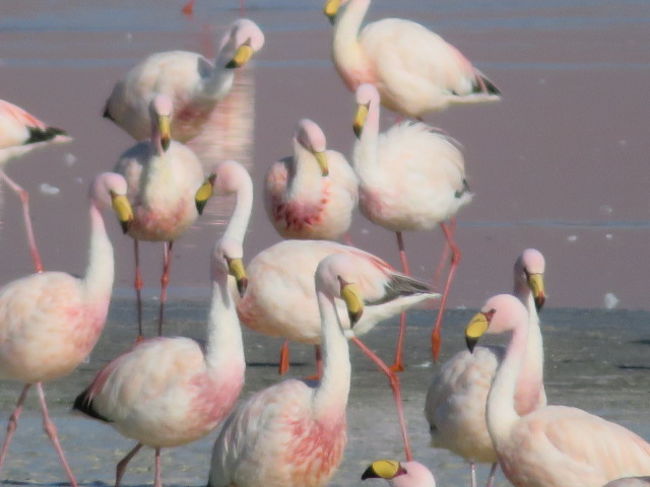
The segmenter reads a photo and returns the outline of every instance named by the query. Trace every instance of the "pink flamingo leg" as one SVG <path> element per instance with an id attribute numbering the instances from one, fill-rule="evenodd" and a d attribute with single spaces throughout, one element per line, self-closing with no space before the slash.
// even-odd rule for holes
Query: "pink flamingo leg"
<path id="1" fill-rule="evenodd" d="M 160 450 L 160 448 L 156 448 L 155 451 L 155 468 L 154 487 L 162 487 L 161 477 Z"/>
<path id="2" fill-rule="evenodd" d="M 498 467 L 498 463 L 492 463 L 490 471 L 486 485 L 486 487 L 491 487 L 493 486 L 497 471 Z"/>
<path id="3" fill-rule="evenodd" d="M 456 244 L 453 237 L 453 230 L 455 227 L 455 223 L 452 223 L 451 228 L 444 223 L 439 223 L 444 233 L 452 253 L 451 264 L 440 303 L 440 307 L 431 338 L 433 357 L 436 362 L 439 356 L 441 343 L 441 329 L 442 321 L 451 284 L 455 275 L 457 267 L 461 258 L 460 250 Z"/>
<path id="4" fill-rule="evenodd" d="M 311 381 L 317 381 L 322 378 L 323 366 L 321 347 L 320 345 L 314 345 L 315 356 L 316 368 L 316 372 L 314 375 L 306 377 L 304 380 Z"/>
<path id="5" fill-rule="evenodd" d="M 142 443 L 137 443 L 133 449 L 129 451 L 123 459 L 119 461 L 116 467 L 116 474 L 115 487 L 120 487 L 121 481 L 126 470 L 126 468 L 131 459 L 135 456 L 142 447 Z"/>
<path id="6" fill-rule="evenodd" d="M 279 375 L 283 375 L 287 373 L 290 367 L 289 362 L 289 340 L 286 338 L 281 348 L 280 357 L 278 368 Z"/>
<path id="7" fill-rule="evenodd" d="M 139 243 L 137 239 L 134 239 L 134 248 L 135 270 L 134 287 L 136 294 L 137 321 L 138 323 L 138 335 L 135 342 L 137 342 L 143 339 L 142 314 L 142 293 L 143 283 L 140 266 L 139 249 Z"/>
<path id="8" fill-rule="evenodd" d="M 158 336 L 162 336 L 162 328 L 164 317 L 164 308 L 167 298 L 167 287 L 168 289 L 170 271 L 172 258 L 172 251 L 173 241 L 164 242 L 163 253 L 163 272 L 161 278 L 161 285 L 160 304 L 159 313 Z"/>
<path id="9" fill-rule="evenodd" d="M 357 337 L 352 337 L 351 340 L 373 361 L 388 378 L 393 394 L 398 414 L 402 438 L 404 445 L 405 456 L 407 461 L 411 461 L 413 457 L 407 430 L 406 425 L 401 396 L 401 391 L 399 379 L 395 372 L 391 371 L 389 367 Z"/>
<path id="10" fill-rule="evenodd" d="M 240 9 L 239 7 L 240 13 L 240 17 L 242 17 L 246 16 L 246 13 L 245 0 L 241 0 L 239 1 Z"/>
<path id="11" fill-rule="evenodd" d="M 61 463 L 70 481 L 72 487 L 78 487 L 77 481 L 68 464 L 59 441 L 56 428 L 49 415 L 41 382 L 36 384 L 38 396 L 43 416 L 43 424 L 44 430 L 50 439 L 59 457 Z"/>
<path id="12" fill-rule="evenodd" d="M 6 455 L 8 451 L 11 440 L 16 429 L 19 418 L 22 411 L 24 401 L 26 397 L 31 384 L 26 384 L 23 389 L 20 395 L 15 408 L 10 417 L 7 427 L 7 431 L 0 455 L 0 471 L 3 465 Z"/>
<path id="13" fill-rule="evenodd" d="M 441 278 L 444 267 L 449 258 L 449 244 L 445 241 L 443 250 L 437 267 L 434 276 L 433 284 L 434 288 L 439 288 Z"/>
<path id="14" fill-rule="evenodd" d="M 32 259 L 34 263 L 35 271 L 39 273 L 44 271 L 43 270 L 42 260 L 36 244 L 34 233 L 31 221 L 29 206 L 29 193 L 25 190 L 9 177 L 4 171 L 0 170 L 0 177 L 5 180 L 8 185 L 20 198 L 22 206 L 24 223 L 26 231 L 28 243 Z"/>
<path id="15" fill-rule="evenodd" d="M 406 317 L 406 313 L 402 312 L 400 315 L 400 322 L 397 342 L 396 345 L 394 362 L 390 367 L 391 370 L 395 372 L 400 372 L 404 371 L 403 356 L 403 348 L 407 322 Z M 405 249 L 402 232 L 395 232 L 396 234 L 402 270 L 407 275 L 411 275 L 410 268 Z"/>

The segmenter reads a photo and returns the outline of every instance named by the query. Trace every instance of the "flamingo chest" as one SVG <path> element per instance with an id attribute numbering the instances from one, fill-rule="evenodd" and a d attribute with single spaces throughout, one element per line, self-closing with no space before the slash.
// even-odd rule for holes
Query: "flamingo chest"
<path id="1" fill-rule="evenodd" d="M 188 141 L 198 135 L 206 122 L 207 122 L 215 106 L 215 102 L 205 102 L 201 104 L 187 104 L 180 110 L 176 113 L 172 123 L 172 133 L 175 139 L 184 142 Z"/>
<path id="2" fill-rule="evenodd" d="M 295 199 L 286 201 L 281 196 L 273 196 L 271 205 L 273 220 L 277 226 L 289 232 L 295 233 L 292 236 L 298 237 L 303 232 L 309 233 L 309 231 L 323 223 L 323 214 L 330 197 L 330 188 L 329 181 L 323 185 L 322 191 L 319 198 L 308 201 Z"/>
<path id="3" fill-rule="evenodd" d="M 166 199 L 162 198 L 151 201 L 146 205 L 141 205 L 135 209 L 135 218 L 129 231 L 130 235 L 140 240 L 159 241 L 165 241 L 174 240 L 184 232 L 196 219 L 197 213 L 190 198 L 186 196 L 174 199 Z"/>

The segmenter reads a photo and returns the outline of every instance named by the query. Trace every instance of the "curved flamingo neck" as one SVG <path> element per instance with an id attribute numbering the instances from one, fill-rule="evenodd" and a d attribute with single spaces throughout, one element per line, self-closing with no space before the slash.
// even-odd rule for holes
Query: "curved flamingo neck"
<path id="1" fill-rule="evenodd" d="M 94 201 L 90 204 L 90 221 L 91 227 L 88 265 L 82 283 L 87 300 L 93 302 L 105 300 L 107 304 L 110 299 L 114 278 L 114 256 L 112 246 L 107 234 L 102 216 Z"/>
<path id="2" fill-rule="evenodd" d="M 252 211 L 253 201 L 253 184 L 251 178 L 245 170 L 246 174 L 242 177 L 236 192 L 236 204 L 228 225 L 224 233 L 223 238 L 231 238 L 243 243 Z"/>
<path id="3" fill-rule="evenodd" d="M 316 390 L 313 400 L 314 414 L 316 418 L 328 417 L 332 415 L 339 415 L 345 412 L 350 386 L 351 368 L 349 356 L 348 342 L 341 329 L 335 303 L 333 298 L 317 288 L 317 297 L 321 321 L 321 337 L 324 354 L 323 363 L 323 375 L 319 385 Z"/>
<path id="4" fill-rule="evenodd" d="M 486 411 L 487 424 L 490 435 L 498 451 L 500 444 L 507 439 L 512 428 L 519 419 L 514 406 L 514 401 L 518 377 L 520 372 L 526 351 L 528 335 L 528 325 L 524 322 L 519 324 L 513 329 L 510 342 L 507 347 L 505 356 L 497 371 L 488 396 Z"/>
<path id="5" fill-rule="evenodd" d="M 320 181 L 322 174 L 313 154 L 294 138 L 293 141 L 293 150 L 294 154 L 292 162 L 290 177 L 287 187 L 287 199 L 299 198 L 303 192 L 308 200 L 315 199 L 319 199 Z"/>
<path id="6" fill-rule="evenodd" d="M 379 133 L 379 120 L 380 116 L 379 101 L 373 100 L 370 104 L 368 113 L 364 127 L 360 138 L 356 143 L 353 150 L 353 165 L 361 181 L 367 181 L 378 176 L 377 165 L 379 161 L 378 153 Z"/>
<path id="7" fill-rule="evenodd" d="M 204 97 L 216 100 L 221 100 L 230 90 L 234 81 L 235 69 L 226 68 L 226 64 L 231 60 L 235 52 L 235 49 L 231 40 L 220 48 L 214 60 L 214 65 L 209 77 L 205 78 L 202 93 Z"/>
<path id="8" fill-rule="evenodd" d="M 340 74 L 343 78 L 350 89 L 354 89 L 359 81 L 355 79 L 352 73 L 357 72 L 363 72 L 367 71 L 367 61 L 359 44 L 358 39 L 360 28 L 370 4 L 370 0 L 350 0 L 342 12 L 339 12 L 333 30 L 332 53 L 335 65 Z"/>

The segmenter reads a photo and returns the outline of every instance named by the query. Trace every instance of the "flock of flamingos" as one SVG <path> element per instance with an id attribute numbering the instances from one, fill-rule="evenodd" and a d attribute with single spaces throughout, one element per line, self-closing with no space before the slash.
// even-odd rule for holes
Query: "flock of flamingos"
<path id="1" fill-rule="evenodd" d="M 189 51 L 154 53 L 130 70 L 115 86 L 107 101 L 104 115 L 139 141 L 122 155 L 113 170 L 96 176 L 89 191 L 91 229 L 88 266 L 82 279 L 62 272 L 44 272 L 29 217 L 28 194 L 2 171 L 5 162 L 36 147 L 69 140 L 64 131 L 49 126 L 13 104 L 0 100 L 0 177 L 20 195 L 35 273 L 6 284 L 0 291 L 0 377 L 25 383 L 10 419 L 0 455 L 1 469 L 30 387 L 35 386 L 42 410 L 44 427 L 73 487 L 77 486 L 48 413 L 42 383 L 69 374 L 90 354 L 105 325 L 114 278 L 113 252 L 102 214 L 113 210 L 122 227 L 134 240 L 138 336 L 132 348 L 106 365 L 74 402 L 74 409 L 108 424 L 138 443 L 115 467 L 118 487 L 129 461 L 144 445 L 155 449 L 155 487 L 161 486 L 160 449 L 196 441 L 221 425 L 212 453 L 209 487 L 318 487 L 326 484 L 343 459 L 346 440 L 346 411 L 350 382 L 349 340 L 357 345 L 387 374 L 396 402 L 406 461 L 378 460 L 369 466 L 361 478 L 383 478 L 396 487 L 435 487 L 432 472 L 414 460 L 405 424 L 397 372 L 403 370 L 401 343 L 406 309 L 440 299 L 440 309 L 432 334 L 432 353 L 438 358 L 443 310 L 461 254 L 454 241 L 455 213 L 473 198 L 466 181 L 462 154 L 452 137 L 421 122 L 421 116 L 454 104 L 499 100 L 499 90 L 455 48 L 419 23 L 390 17 L 361 27 L 371 0 L 327 0 L 323 10 L 333 24 L 332 57 L 337 70 L 355 97 L 357 111 L 352 125 L 357 139 L 349 164 L 343 154 L 327 149 L 325 134 L 312 120 L 299 120 L 292 141 L 294 154 L 273 164 L 267 172 L 264 199 L 268 215 L 283 240 L 244 264 L 243 244 L 253 205 L 253 186 L 248 171 L 236 161 L 222 161 L 206 176 L 199 157 L 184 144 L 194 139 L 232 86 L 234 74 L 264 46 L 264 34 L 252 20 L 237 19 L 222 36 L 214 62 Z M 514 293 L 490 297 L 464 330 L 468 347 L 440 366 L 428 389 L 425 411 L 434 445 L 450 449 L 470 462 L 472 486 L 476 486 L 475 463 L 492 463 L 487 485 L 492 485 L 498 466 L 516 487 L 586 487 L 650 485 L 650 444 L 628 429 L 576 408 L 547 405 L 543 381 L 543 348 L 538 313 L 544 303 L 544 256 L 535 249 L 525 249 L 514 264 Z M 173 242 L 193 224 L 212 196 L 236 194 L 235 209 L 211 256 L 212 297 L 204 349 L 188 337 L 162 337 Z M 235 408 L 246 370 L 240 323 L 264 334 L 315 345 L 318 381 L 286 380 L 258 392 Z M 438 267 L 443 270 L 450 255 L 451 262 L 441 296 L 427 284 L 411 277 L 401 232 L 441 226 L 449 246 Z M 138 241 L 164 242 L 158 338 L 142 337 L 141 286 Z M 356 205 L 369 220 L 396 233 L 403 270 L 399 272 L 378 257 L 336 241 L 345 238 Z M 359 339 L 379 321 L 402 313 L 395 364 L 388 366 Z M 380 105 L 414 121 L 402 121 L 380 134 Z M 475 346 L 483 333 L 510 335 L 507 347 Z M 288 348 L 284 346 L 279 360 L 283 372 L 288 366 Z"/>

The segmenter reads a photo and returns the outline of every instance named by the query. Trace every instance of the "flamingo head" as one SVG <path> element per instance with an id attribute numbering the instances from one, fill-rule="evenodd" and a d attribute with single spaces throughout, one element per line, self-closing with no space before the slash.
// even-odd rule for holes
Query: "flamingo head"
<path id="1" fill-rule="evenodd" d="M 420 463 L 415 461 L 405 462 L 400 462 L 393 460 L 377 460 L 370 465 L 363 473 L 361 479 L 365 480 L 369 478 L 384 478 L 392 487 L 435 487 L 435 480 L 430 470 Z"/>
<path id="2" fill-rule="evenodd" d="M 124 233 L 128 231 L 130 225 L 133 220 L 134 216 L 131 205 L 126 196 L 127 190 L 127 184 L 125 179 L 120 174 L 109 172 L 98 174 L 91 185 L 90 192 L 90 198 L 94 205 L 101 209 L 111 207 L 117 216 Z"/>
<path id="3" fill-rule="evenodd" d="M 214 280 L 218 280 L 218 276 L 229 275 L 233 276 L 236 282 L 239 295 L 243 296 L 247 288 L 248 280 L 243 261 L 243 247 L 241 242 L 231 238 L 224 237 L 215 244 L 212 256 L 212 272 Z"/>
<path id="4" fill-rule="evenodd" d="M 328 164 L 326 154 L 326 138 L 322 130 L 316 123 L 309 119 L 301 119 L 298 123 L 294 133 L 294 136 L 298 143 L 313 155 L 317 162 L 320 168 L 322 176 L 328 176 L 329 172 Z"/>
<path id="5" fill-rule="evenodd" d="M 350 0 L 326 0 L 323 8 L 323 12 L 327 17 L 329 21 L 332 25 L 335 24 L 337 17 L 339 11 L 342 6 L 346 4 Z"/>
<path id="6" fill-rule="evenodd" d="M 226 68 L 232 69 L 241 67 L 248 63 L 255 53 L 259 51 L 263 46 L 265 41 L 264 35 L 256 23 L 248 19 L 237 19 L 231 26 L 228 32 L 222 41 L 222 50 L 228 50 L 232 51 L 232 55 L 226 65 Z"/>
<path id="7" fill-rule="evenodd" d="M 332 254 L 321 261 L 318 266 L 316 272 L 316 289 L 322 291 L 328 295 L 335 298 L 340 298 L 345 302 L 351 327 L 357 323 L 363 314 L 364 308 L 364 302 L 358 281 L 363 276 L 358 276 L 358 269 L 354 260 L 351 256 L 343 254 Z"/>
<path id="8" fill-rule="evenodd" d="M 537 311 L 540 311 L 544 304 L 546 298 L 544 282 L 545 260 L 541 252 L 533 248 L 529 248 L 524 250 L 515 263 L 514 271 L 515 273 L 515 281 L 517 290 L 522 289 L 532 293 Z"/>
<path id="9" fill-rule="evenodd" d="M 522 324 L 526 325 L 528 321 L 528 314 L 526 309 L 519 299 L 512 295 L 508 294 L 501 294 L 489 298 L 479 312 L 470 321 L 466 327 L 465 332 L 466 344 L 471 352 L 483 334 L 498 334 L 513 330 Z"/>
<path id="10" fill-rule="evenodd" d="M 152 137 L 155 144 L 159 140 L 163 152 L 167 150 L 171 141 L 171 121 L 173 110 L 173 103 L 169 96 L 162 94 L 158 94 L 153 97 L 150 103 L 149 109 L 152 126 Z"/>
<path id="11" fill-rule="evenodd" d="M 380 100 L 380 96 L 376 87 L 369 83 L 366 83 L 359 85 L 355 92 L 355 97 L 357 108 L 353 124 L 353 129 L 357 138 L 360 138 L 371 108 L 377 105 Z"/>
<path id="12" fill-rule="evenodd" d="M 228 195 L 238 192 L 242 186 L 250 182 L 250 177 L 247 170 L 239 163 L 233 160 L 227 160 L 217 165 L 199 188 L 195 194 L 195 202 L 197 210 L 201 215 L 209 199 L 214 195 Z"/>

